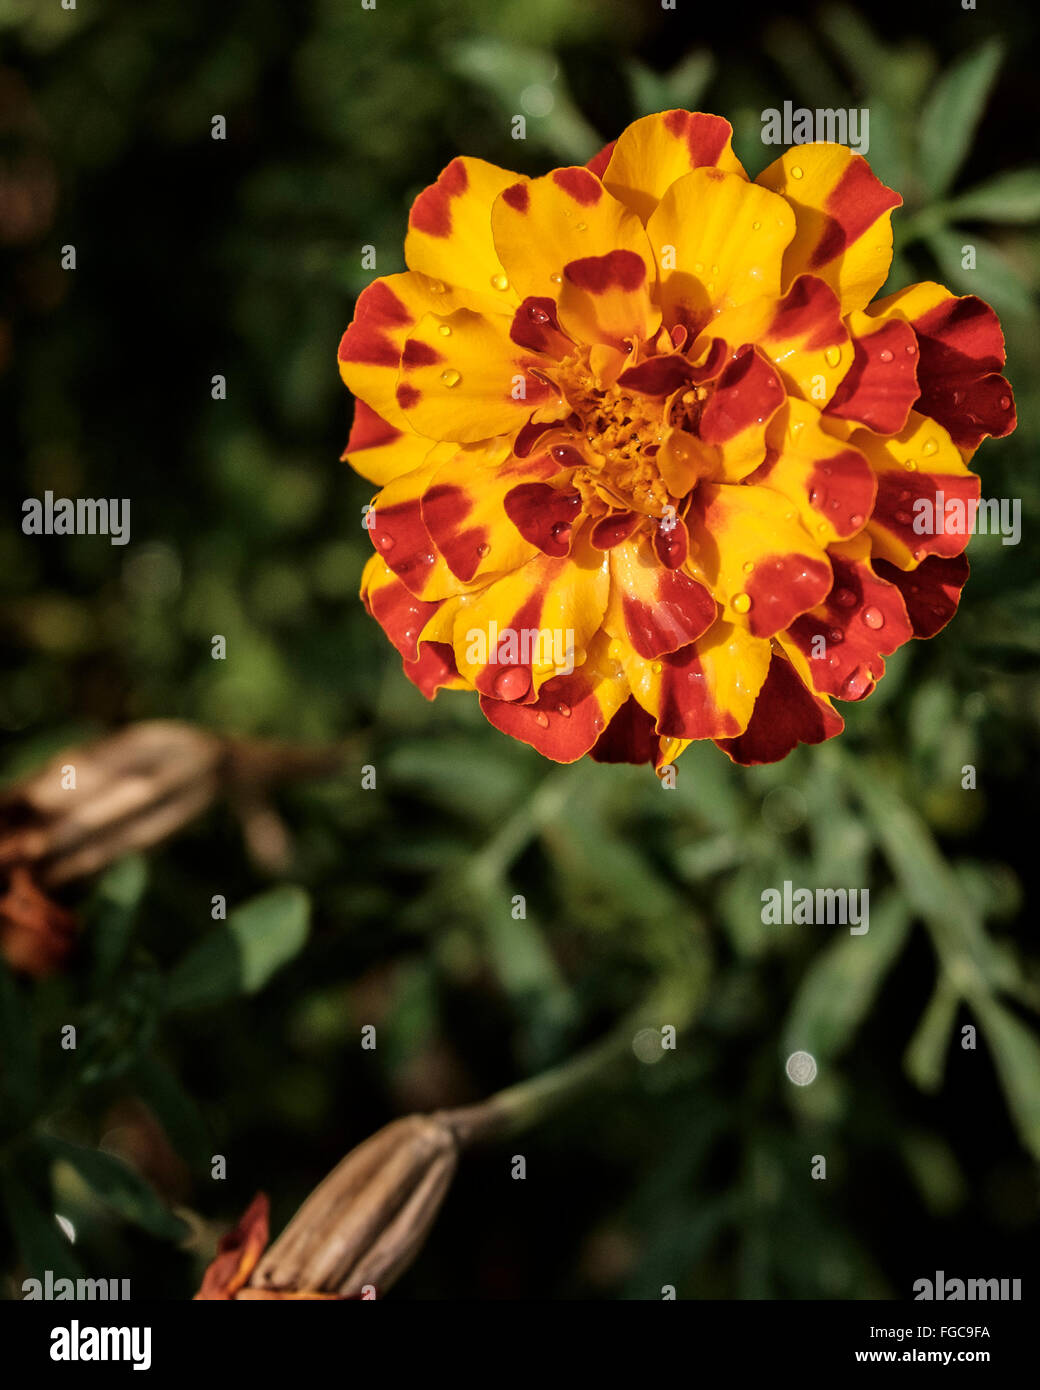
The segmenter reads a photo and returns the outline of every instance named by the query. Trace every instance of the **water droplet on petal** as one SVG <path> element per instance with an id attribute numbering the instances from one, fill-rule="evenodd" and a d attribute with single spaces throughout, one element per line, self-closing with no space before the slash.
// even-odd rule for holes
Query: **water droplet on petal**
<path id="1" fill-rule="evenodd" d="M 904 467 L 910 471 L 915 471 L 917 468 L 917 461 L 913 458 L 907 458 L 904 462 Z"/>
<path id="2" fill-rule="evenodd" d="M 496 697 L 505 700 L 513 701 L 522 698 L 527 694 L 530 688 L 530 675 L 526 669 L 519 667 L 510 667 L 504 669 L 497 674 L 493 682 L 493 690 Z"/>
<path id="3" fill-rule="evenodd" d="M 560 521 L 551 526 L 551 534 L 552 538 L 558 540 L 569 532 L 570 528 L 570 523 L 565 521 Z"/>
<path id="4" fill-rule="evenodd" d="M 584 463 L 582 456 L 577 449 L 569 445 L 556 445 L 549 450 L 552 458 L 558 463 L 565 467 L 577 467 Z"/>
<path id="5" fill-rule="evenodd" d="M 447 388 L 452 388 L 458 385 L 461 381 L 461 375 L 455 368 L 449 368 L 442 372 L 440 376 L 441 381 Z"/>
<path id="6" fill-rule="evenodd" d="M 1002 396 L 1000 399 L 1000 407 L 1005 410 L 1011 409 L 1011 399 L 1007 396 Z"/>
<path id="7" fill-rule="evenodd" d="M 792 177 L 796 179 L 801 179 L 803 176 L 803 170 L 798 166 L 793 166 L 790 171 Z"/>
<path id="8" fill-rule="evenodd" d="M 551 316 L 542 306 L 536 305 L 530 305 L 527 312 L 529 320 L 533 323 L 540 325 L 550 321 Z"/>
<path id="9" fill-rule="evenodd" d="M 494 289 L 501 292 L 507 290 L 509 286 L 509 281 L 507 276 L 502 273 L 497 273 L 491 277 L 491 284 Z"/>
<path id="10" fill-rule="evenodd" d="M 825 360 L 829 366 L 834 367 L 838 366 L 841 360 L 841 350 L 837 347 L 831 347 L 826 349 L 825 354 Z"/>
<path id="11" fill-rule="evenodd" d="M 916 344 L 907 344 L 905 350 L 908 355 L 915 355 L 917 352 L 917 348 Z"/>
<path id="12" fill-rule="evenodd" d="M 828 639 L 832 645 L 839 645 L 844 639 L 844 635 L 841 629 L 837 628 L 832 628 L 828 634 Z"/>
<path id="13" fill-rule="evenodd" d="M 653 662 L 652 665 L 652 669 L 655 674 L 659 674 L 662 669 L 662 664 L 659 662 Z"/>
<path id="14" fill-rule="evenodd" d="M 439 334 L 444 337 L 450 337 L 452 331 L 450 326 L 446 324 L 441 324 L 438 328 Z"/>
<path id="15" fill-rule="evenodd" d="M 428 286 L 431 293 L 439 295 L 445 293 L 447 288 L 446 284 L 442 280 L 433 279 Z"/>
<path id="16" fill-rule="evenodd" d="M 485 543 L 482 543 L 477 546 L 476 551 L 478 557 L 483 558 L 488 554 L 490 549 L 489 545 Z"/>
<path id="17" fill-rule="evenodd" d="M 562 283 L 562 277 L 559 273 L 551 274 L 549 278 L 552 283 L 558 285 Z"/>
<path id="18" fill-rule="evenodd" d="M 377 544 L 382 551 L 389 551 L 395 546 L 395 538 L 385 532 L 379 536 Z"/>
<path id="19" fill-rule="evenodd" d="M 888 349 L 883 349 L 879 354 L 879 359 L 881 362 L 888 363 L 893 360 L 893 353 Z"/>
<path id="20" fill-rule="evenodd" d="M 897 510 L 894 514 L 893 518 L 898 525 L 909 525 L 912 519 L 910 514 L 904 510 Z"/>
<path id="21" fill-rule="evenodd" d="M 761 221 L 754 221 L 752 225 L 753 225 L 753 230 L 759 230 L 761 226 Z"/>
<path id="22" fill-rule="evenodd" d="M 731 605 L 734 611 L 743 614 L 748 612 L 752 605 L 752 601 L 749 595 L 743 592 L 739 592 L 732 597 L 731 601 Z"/>
<path id="23" fill-rule="evenodd" d="M 745 574 L 750 574 L 754 567 L 752 561 L 745 561 L 742 567 Z"/>
<path id="24" fill-rule="evenodd" d="M 862 620 L 866 626 L 874 630 L 879 629 L 884 626 L 884 616 L 878 608 L 872 606 L 865 609 L 861 614 Z"/>
<path id="25" fill-rule="evenodd" d="M 871 684 L 873 678 L 868 668 L 861 664 L 848 676 L 842 687 L 842 692 L 845 697 L 851 699 L 861 698 Z"/>
<path id="26" fill-rule="evenodd" d="M 855 593 L 851 590 L 847 588 L 839 588 L 834 595 L 834 600 L 839 606 L 846 607 L 851 607 L 855 605 L 857 601 Z"/>
<path id="27" fill-rule="evenodd" d="M 576 231 L 581 232 L 587 230 L 587 224 L 583 222 L 576 223 Z"/>
<path id="28" fill-rule="evenodd" d="M 922 444 L 922 451 L 924 455 L 931 456 L 937 452 L 938 446 L 934 439 L 929 438 Z"/>
<path id="29" fill-rule="evenodd" d="M 565 703 L 561 703 L 557 705 L 557 712 L 561 717 L 568 718 L 571 716 L 571 707 Z"/>
<path id="30" fill-rule="evenodd" d="M 850 524 L 855 527 L 858 527 L 862 525 L 864 521 L 864 515 L 855 512 L 850 518 Z"/>
<path id="31" fill-rule="evenodd" d="M 546 713 L 539 711 L 535 717 L 538 724 L 543 728 L 547 728 L 549 724 L 549 719 Z"/>

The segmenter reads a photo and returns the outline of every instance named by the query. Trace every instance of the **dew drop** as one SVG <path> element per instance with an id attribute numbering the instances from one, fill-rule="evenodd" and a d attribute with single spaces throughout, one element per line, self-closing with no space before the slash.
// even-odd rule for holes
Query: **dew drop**
<path id="1" fill-rule="evenodd" d="M 879 359 L 881 362 L 888 363 L 893 360 L 893 353 L 888 349 L 883 349 L 879 354 Z"/>
<path id="2" fill-rule="evenodd" d="M 505 700 L 517 700 L 527 694 L 530 687 L 530 677 L 528 672 L 520 667 L 509 667 L 498 673 L 493 682 L 493 689 L 496 697 Z"/>
<path id="3" fill-rule="evenodd" d="M 900 525 L 909 525 L 912 519 L 910 514 L 904 510 L 897 510 L 894 514 L 893 520 Z"/>
<path id="4" fill-rule="evenodd" d="M 719 274 L 719 267 L 717 264 L 713 264 L 711 268 L 711 273 L 716 276 Z"/>
<path id="5" fill-rule="evenodd" d="M 659 662 L 653 662 L 652 665 L 652 670 L 655 674 L 659 674 L 662 669 L 662 664 Z"/>
<path id="6" fill-rule="evenodd" d="M 379 548 L 385 551 L 391 550 L 395 544 L 395 538 L 384 532 L 378 539 Z"/>
<path id="7" fill-rule="evenodd" d="M 580 453 L 573 446 L 560 444 L 552 447 L 550 451 L 552 458 L 558 463 L 566 467 L 576 467 L 581 465 L 584 461 Z"/>
<path id="8" fill-rule="evenodd" d="M 790 171 L 792 177 L 796 179 L 801 179 L 803 176 L 803 171 L 801 167 L 797 166 L 793 166 Z"/>
<path id="9" fill-rule="evenodd" d="M 509 285 L 508 277 L 502 273 L 497 273 L 491 277 L 491 284 L 494 289 L 498 291 L 504 291 L 508 289 Z"/>
<path id="10" fill-rule="evenodd" d="M 461 380 L 461 375 L 455 368 L 449 368 L 442 372 L 440 376 L 441 381 L 447 388 L 452 388 L 458 385 Z"/>
<path id="11" fill-rule="evenodd" d="M 700 261 L 694 263 L 694 269 L 695 273 L 699 274 L 703 272 L 704 266 Z"/>
<path id="12" fill-rule="evenodd" d="M 864 515 L 857 513 L 851 515 L 850 520 L 850 524 L 854 527 L 858 527 L 862 525 L 864 521 Z"/>
<path id="13" fill-rule="evenodd" d="M 535 716 L 537 724 L 543 728 L 547 728 L 549 724 L 549 719 L 546 713 L 539 711 Z"/>
<path id="14" fill-rule="evenodd" d="M 847 678 L 842 687 L 843 694 L 846 698 L 855 699 L 861 698 L 871 683 L 873 678 L 867 666 L 860 665 Z"/>
<path id="15" fill-rule="evenodd" d="M 936 453 L 938 448 L 937 442 L 933 439 L 930 438 L 922 444 L 922 451 L 925 456 L 930 456 Z"/>
<path id="16" fill-rule="evenodd" d="M 761 221 L 754 221 L 752 225 L 754 230 L 759 230 L 761 226 Z"/>
<path id="17" fill-rule="evenodd" d="M 752 561 L 745 561 L 742 567 L 745 574 L 750 574 L 754 567 Z"/>
<path id="18" fill-rule="evenodd" d="M 847 588 L 839 588 L 834 595 L 834 600 L 840 607 L 851 607 L 855 605 L 857 600 L 854 592 Z"/>
<path id="19" fill-rule="evenodd" d="M 833 645 L 839 645 L 844 639 L 844 635 L 841 629 L 837 628 L 832 628 L 828 634 L 828 640 Z"/>
<path id="20" fill-rule="evenodd" d="M 440 324 L 438 330 L 439 334 L 444 337 L 450 337 L 452 331 L 450 326 L 446 324 Z"/>
<path id="21" fill-rule="evenodd" d="M 731 601 L 731 605 L 734 611 L 742 614 L 748 612 L 752 605 L 752 601 L 749 595 L 743 592 L 739 592 L 732 597 Z"/>
<path id="22" fill-rule="evenodd" d="M 528 318 L 532 323 L 540 325 L 549 322 L 551 317 L 549 313 L 543 308 L 537 305 L 531 305 L 528 309 Z"/>
<path id="23" fill-rule="evenodd" d="M 478 557 L 483 558 L 489 553 L 490 547 L 487 543 L 482 543 L 477 546 L 476 551 Z"/>
<path id="24" fill-rule="evenodd" d="M 570 528 L 570 523 L 565 521 L 560 521 L 551 526 L 551 535 L 554 540 L 559 540 L 569 532 Z"/>
<path id="25" fill-rule="evenodd" d="M 878 608 L 872 606 L 863 610 L 861 617 L 865 625 L 873 630 L 877 630 L 884 626 L 884 616 Z"/>
<path id="26" fill-rule="evenodd" d="M 1008 410 L 1011 406 L 1011 399 L 1007 396 L 1002 396 L 1000 399 L 1000 407 L 1004 410 Z"/>
<path id="27" fill-rule="evenodd" d="M 839 347 L 831 347 L 826 349 L 825 354 L 825 360 L 829 366 L 835 367 L 840 364 L 841 356 L 841 352 Z"/>
<path id="28" fill-rule="evenodd" d="M 917 351 L 917 347 L 916 344 L 908 344 L 905 348 L 906 353 L 909 355 L 916 355 Z"/>
<path id="29" fill-rule="evenodd" d="M 551 274 L 549 278 L 552 283 L 558 285 L 562 283 L 562 278 L 560 274 L 556 273 Z"/>
<path id="30" fill-rule="evenodd" d="M 429 288 L 430 292 L 437 295 L 445 293 L 447 288 L 446 284 L 440 280 L 435 279 L 430 281 Z"/>
<path id="31" fill-rule="evenodd" d="M 565 703 L 559 703 L 556 708 L 558 713 L 561 717 L 568 718 L 571 716 L 571 707 Z"/>
<path id="32" fill-rule="evenodd" d="M 915 471 L 917 468 L 917 461 L 913 458 L 908 458 L 904 460 L 904 466 L 908 471 Z"/>
<path id="33" fill-rule="evenodd" d="M 583 232 L 587 230 L 587 224 L 583 222 L 576 223 L 576 231 Z"/>

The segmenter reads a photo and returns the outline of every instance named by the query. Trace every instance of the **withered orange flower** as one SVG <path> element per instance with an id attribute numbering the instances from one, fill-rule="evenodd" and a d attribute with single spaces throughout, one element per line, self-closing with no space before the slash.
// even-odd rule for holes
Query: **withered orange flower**
<path id="1" fill-rule="evenodd" d="M 967 466 L 983 437 L 1006 435 L 1016 423 L 998 318 L 983 301 L 924 282 L 874 300 L 890 271 L 893 209 L 902 202 L 856 153 L 830 142 L 793 147 L 751 182 L 731 149 L 731 125 L 718 116 L 675 110 L 639 119 L 590 163 L 527 179 L 478 159 L 456 158 L 413 203 L 405 249 L 409 271 L 377 280 L 364 291 L 338 352 L 342 377 L 358 400 L 345 458 L 379 489 L 367 519 L 375 551 L 363 574 L 363 599 L 403 657 L 406 674 L 429 699 L 441 688 L 474 690 L 492 724 L 551 758 L 670 762 L 694 739 L 711 739 L 741 764 L 780 760 L 799 742 L 818 743 L 844 728 L 833 700 L 862 701 L 884 673 L 884 658 L 912 637 L 932 637 L 953 615 L 969 569 L 963 554 L 971 526 L 922 525 L 921 502 L 971 515 L 980 482 Z"/>
<path id="2" fill-rule="evenodd" d="M 304 1292 L 248 1287 L 248 1281 L 269 1240 L 269 1203 L 266 1194 L 258 1193 L 236 1227 L 218 1241 L 218 1253 L 205 1272 L 201 1286 L 193 1301 L 255 1300 L 260 1299 L 303 1300 L 337 1300 L 342 1297 L 336 1293 Z"/>

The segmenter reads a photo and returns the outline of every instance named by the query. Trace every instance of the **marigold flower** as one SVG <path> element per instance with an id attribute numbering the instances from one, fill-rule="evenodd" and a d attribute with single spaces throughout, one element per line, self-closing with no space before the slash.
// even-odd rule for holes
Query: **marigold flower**
<path id="1" fill-rule="evenodd" d="M 795 146 L 750 182 L 731 148 L 731 125 L 718 116 L 676 110 L 639 119 L 588 164 L 527 179 L 477 159 L 456 158 L 413 204 L 404 251 L 410 271 L 378 279 L 363 292 L 339 350 L 340 371 L 357 402 L 345 459 L 380 490 L 366 520 L 376 549 L 363 574 L 362 599 L 402 655 L 406 674 L 429 699 L 441 688 L 475 690 L 490 722 L 550 758 L 669 763 L 694 739 L 712 739 L 738 763 L 768 763 L 844 728 L 833 700 L 863 700 L 884 673 L 884 658 L 912 637 L 931 637 L 952 617 L 969 570 L 963 553 L 970 529 L 917 531 L 917 499 L 977 502 L 980 480 L 967 466 L 983 437 L 1007 435 L 1016 423 L 1000 325 L 988 304 L 927 282 L 870 302 L 889 275 L 893 210 L 902 199 L 878 180 L 864 158 L 830 142 Z"/>

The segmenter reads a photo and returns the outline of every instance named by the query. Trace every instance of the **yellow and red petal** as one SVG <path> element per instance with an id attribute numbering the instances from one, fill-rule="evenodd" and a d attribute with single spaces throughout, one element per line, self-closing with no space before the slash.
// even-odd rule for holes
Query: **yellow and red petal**
<path id="1" fill-rule="evenodd" d="M 509 456 L 502 460 L 482 449 L 438 447 L 436 458 L 451 451 L 431 472 L 429 484 L 421 498 L 422 521 L 435 546 L 453 574 L 466 585 L 525 564 L 540 547 L 512 523 L 507 503 L 509 495 L 520 485 L 533 485 L 532 480 L 550 478 L 558 471 L 556 464 L 544 453 L 522 461 Z"/>
<path id="2" fill-rule="evenodd" d="M 431 448 L 431 440 L 415 433 L 405 423 L 399 428 L 386 421 L 361 399 L 356 397 L 352 427 L 346 449 L 341 457 L 362 477 L 381 487 L 401 474 L 413 471 L 421 465 Z"/>
<path id="3" fill-rule="evenodd" d="M 783 760 L 799 743 L 817 744 L 842 732 L 845 722 L 826 697 L 817 696 L 807 689 L 789 661 L 777 653 L 773 653 L 768 675 L 758 695 L 751 719 L 745 731 L 737 737 L 716 740 L 718 746 L 735 762 L 742 765 L 759 765 Z"/>
<path id="4" fill-rule="evenodd" d="M 961 591 L 969 576 L 969 563 L 965 554 L 947 557 L 928 556 L 912 571 L 906 572 L 884 560 L 873 561 L 876 572 L 900 589 L 915 637 L 925 639 L 933 637 L 950 621 L 957 609 Z"/>
<path id="5" fill-rule="evenodd" d="M 498 255 L 520 297 L 557 298 L 563 284 L 565 267 L 571 262 L 623 252 L 639 258 L 644 268 L 645 294 L 654 284 L 655 266 L 649 243 L 639 219 L 606 191 L 598 178 L 583 167 L 560 168 L 545 176 L 513 183 L 503 191 L 492 209 L 492 228 Z"/>
<path id="6" fill-rule="evenodd" d="M 605 620 L 606 629 L 612 637 L 626 642 L 641 658 L 652 659 L 685 646 L 701 636 L 714 622 L 717 610 L 715 601 L 707 589 L 684 571 L 663 567 L 645 534 L 616 545 L 610 552 L 610 597 Z"/>
<path id="7" fill-rule="evenodd" d="M 874 506 L 877 490 L 877 479 L 864 453 L 827 433 L 822 427 L 820 414 L 811 405 L 791 397 L 773 421 L 767 436 L 770 447 L 765 461 L 747 480 L 780 493 L 794 505 L 804 529 L 823 547 L 861 531 Z"/>
<path id="8" fill-rule="evenodd" d="M 832 547 L 829 552 L 835 583 L 823 604 L 795 620 L 782 637 L 784 648 L 804 680 L 816 693 L 848 700 L 861 700 L 871 693 L 886 669 L 883 657 L 895 651 L 914 635 L 900 588 L 877 574 L 871 564 L 869 539 L 863 536 Z"/>
<path id="9" fill-rule="evenodd" d="M 496 728 L 533 747 L 544 756 L 560 763 L 571 763 L 591 751 L 629 697 L 628 685 L 617 663 L 607 657 L 607 638 L 599 632 L 590 643 L 585 661 L 571 673 L 551 676 L 540 688 L 537 699 L 530 704 L 497 699 L 482 693 L 480 703 L 483 713 Z"/>
<path id="10" fill-rule="evenodd" d="M 420 193 L 411 209 L 404 256 L 409 267 L 449 286 L 458 286 L 468 292 L 465 302 L 474 309 L 512 313 L 519 300 L 498 257 L 491 229 L 491 209 L 502 190 L 515 183 L 518 175 L 479 159 L 455 158 L 442 172 L 435 183 Z"/>
<path id="11" fill-rule="evenodd" d="M 828 416 L 865 425 L 877 434 L 894 434 L 903 429 L 920 391 L 917 374 L 918 348 L 916 337 L 910 325 L 896 317 L 878 319 L 856 310 L 846 318 L 854 349 L 853 362 L 824 410 Z"/>
<path id="12" fill-rule="evenodd" d="M 655 729 L 662 737 L 688 740 L 736 736 L 747 727 L 758 692 L 766 678 L 770 657 L 770 643 L 750 635 L 744 628 L 719 618 L 698 640 L 650 662 L 632 650 L 621 656 L 634 696 L 655 718 Z"/>
<path id="13" fill-rule="evenodd" d="M 404 673 L 428 700 L 432 700 L 440 689 L 445 688 L 462 690 L 470 688 L 468 682 L 459 675 L 450 642 L 420 641 L 418 658 L 412 660 L 404 659 L 403 664 Z"/>
<path id="14" fill-rule="evenodd" d="M 857 430 L 850 441 L 867 456 L 878 480 L 877 499 L 868 526 L 876 555 L 907 571 L 928 555 L 951 556 L 962 553 L 970 538 L 970 520 L 980 492 L 980 478 L 969 470 L 947 432 L 933 421 L 913 410 L 906 427 L 896 435 L 882 439 L 865 430 Z M 955 530 L 958 510 L 963 513 L 964 524 Z"/>
<path id="15" fill-rule="evenodd" d="M 623 352 L 633 340 L 645 341 L 660 326 L 660 313 L 651 301 L 647 261 L 632 250 L 618 249 L 599 256 L 585 257 L 568 262 L 563 268 L 563 281 L 559 296 L 559 320 L 564 331 L 574 340 L 591 345 L 604 345 Z"/>
<path id="16" fill-rule="evenodd" d="M 681 177 L 668 188 L 646 226 L 658 263 L 658 300 L 666 327 L 683 325 L 694 338 L 710 320 L 713 310 L 742 305 L 760 296 L 779 297 L 785 250 L 795 234 L 795 217 L 788 203 L 776 194 L 737 175 L 705 167 Z"/>
<path id="17" fill-rule="evenodd" d="M 376 279 L 359 295 L 353 321 L 342 337 L 338 351 L 339 373 L 349 389 L 392 425 L 404 428 L 405 423 L 396 395 L 401 353 L 411 331 L 425 314 L 432 311 L 448 314 L 467 302 L 456 291 L 421 274 L 412 271 Z"/>
<path id="18" fill-rule="evenodd" d="M 677 109 L 644 117 L 629 125 L 615 143 L 611 157 L 602 176 L 607 189 L 646 223 L 671 185 L 695 169 L 706 167 L 717 168 L 747 180 L 743 168 L 732 150 L 732 127 L 728 121 L 718 116 Z"/>
<path id="19" fill-rule="evenodd" d="M 986 436 L 1003 437 L 1015 429 L 1016 417 L 1012 389 L 1001 373 L 1005 360 L 1004 341 L 998 318 L 989 305 L 974 295 L 959 297 L 934 282 L 923 282 L 894 293 L 870 307 L 868 314 L 882 320 L 904 319 L 915 332 L 919 353 L 917 376 L 921 392 L 915 408 L 944 427 L 967 460 Z"/>
<path id="20" fill-rule="evenodd" d="M 519 430 L 535 408 L 557 398 L 557 392 L 537 372 L 552 364 L 522 348 L 508 337 L 509 321 L 461 309 L 446 317 L 428 314 L 417 324 L 403 346 L 397 400 L 413 430 L 434 440 L 476 442 Z"/>
<path id="21" fill-rule="evenodd" d="M 838 294 L 844 313 L 864 308 L 888 277 L 892 251 L 891 211 L 902 204 L 901 196 L 880 182 L 865 159 L 838 144 L 814 143 L 794 146 L 761 173 L 755 182 L 785 197 L 797 216 L 797 232 L 784 253 L 784 285 L 790 285 L 799 274 L 808 273 L 824 278 Z"/>
<path id="22" fill-rule="evenodd" d="M 766 433 L 770 422 L 785 401 L 785 393 L 778 373 L 756 347 L 749 345 L 740 349 L 717 378 L 715 388 L 700 417 L 698 431 L 700 442 L 718 450 L 719 467 L 716 476 L 727 482 L 736 482 L 745 477 L 763 461 L 766 451 Z"/>
<path id="23" fill-rule="evenodd" d="M 608 561 L 603 554 L 593 549 L 584 536 L 577 536 L 571 555 L 559 559 L 539 554 L 518 569 L 457 600 L 452 612 L 452 639 L 458 670 L 478 691 L 493 698 L 530 703 L 545 680 L 571 662 L 578 663 L 601 625 L 609 594 Z"/>
<path id="24" fill-rule="evenodd" d="M 443 456 L 434 450 L 420 468 L 392 480 L 379 494 L 367 518 L 374 547 L 389 567 L 413 594 L 426 601 L 438 600 L 458 593 L 466 587 L 453 573 L 437 550 L 422 516 L 422 500 L 443 460 Z"/>
<path id="25" fill-rule="evenodd" d="M 575 524 L 581 515 L 581 497 L 579 493 L 566 487 L 554 486 L 542 481 L 513 482 L 503 500 L 504 510 L 520 537 L 530 545 L 531 553 L 536 549 L 549 556 L 558 558 L 567 555 L 571 549 Z"/>
<path id="26" fill-rule="evenodd" d="M 694 575 L 707 585 L 724 608 L 725 616 L 759 638 L 768 638 L 788 627 L 796 617 L 820 603 L 831 588 L 831 568 L 825 551 L 806 533 L 788 499 L 768 488 L 757 485 L 702 484 L 694 495 L 687 518 L 691 539 L 692 556 L 688 564 Z"/>
<path id="27" fill-rule="evenodd" d="M 848 332 L 842 318 L 839 300 L 829 285 L 814 275 L 799 276 L 782 298 L 759 297 L 741 306 L 723 311 L 708 324 L 703 337 L 723 341 L 733 350 L 752 342 L 781 372 L 787 385 L 804 399 L 818 402 L 830 399 L 852 361 Z"/>

